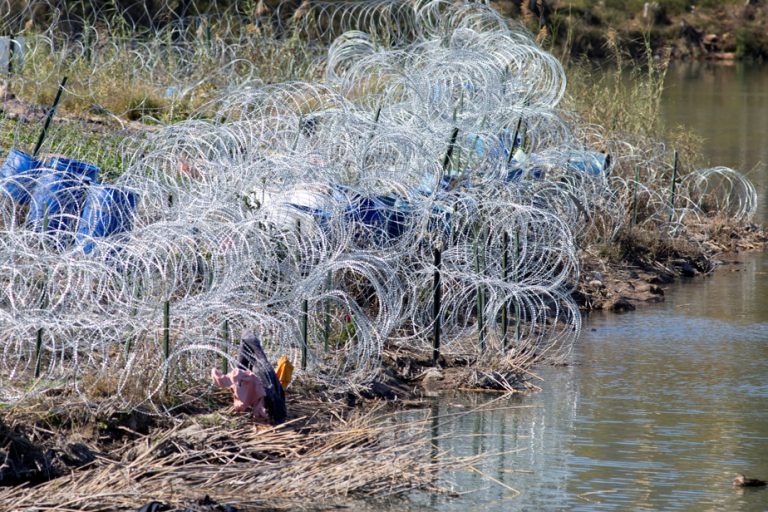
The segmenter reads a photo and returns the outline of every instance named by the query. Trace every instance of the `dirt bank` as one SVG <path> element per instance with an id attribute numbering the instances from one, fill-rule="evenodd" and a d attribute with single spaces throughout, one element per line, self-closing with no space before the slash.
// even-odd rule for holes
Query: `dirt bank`
<path id="1" fill-rule="evenodd" d="M 529 8 L 531 2 L 515 0 L 499 0 L 490 2 L 501 12 L 510 17 L 523 20 L 535 32 L 543 25 L 556 53 L 565 58 L 607 59 L 612 57 L 614 51 L 608 43 L 609 38 L 616 40 L 621 48 L 637 58 L 645 59 L 647 44 L 657 56 L 665 48 L 670 48 L 672 59 L 708 59 L 728 62 L 753 59 L 764 60 L 768 57 L 768 32 L 764 29 L 768 23 L 768 3 L 764 1 L 695 2 L 691 1 L 625 2 L 593 2 L 574 0 L 553 0 L 533 2 L 534 6 Z"/>
<path id="2" fill-rule="evenodd" d="M 704 278 L 719 268 L 732 264 L 739 252 L 765 251 L 768 233 L 764 227 L 751 223 L 729 225 L 712 222 L 682 234 L 676 239 L 660 237 L 658 233 L 644 232 L 636 228 L 625 232 L 611 246 L 582 251 L 580 280 L 574 296 L 583 311 L 606 310 L 621 312 L 634 310 L 639 304 L 660 302 L 664 300 L 664 286 L 683 278 Z"/>

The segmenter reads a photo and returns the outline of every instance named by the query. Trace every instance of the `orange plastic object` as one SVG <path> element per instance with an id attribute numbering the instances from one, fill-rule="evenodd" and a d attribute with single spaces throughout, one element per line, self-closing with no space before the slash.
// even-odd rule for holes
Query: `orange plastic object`
<path id="1" fill-rule="evenodd" d="M 286 389 L 291 381 L 294 367 L 287 357 L 288 356 L 281 356 L 278 361 L 276 372 L 278 378 L 283 388 Z"/>

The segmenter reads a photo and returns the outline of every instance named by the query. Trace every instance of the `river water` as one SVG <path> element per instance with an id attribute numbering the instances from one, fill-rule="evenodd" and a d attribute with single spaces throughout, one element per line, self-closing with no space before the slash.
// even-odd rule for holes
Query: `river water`
<path id="1" fill-rule="evenodd" d="M 689 510 L 768 511 L 768 489 L 738 490 L 730 485 L 737 472 L 768 478 L 768 254 L 745 255 L 713 275 L 670 286 L 664 303 L 646 306 L 625 315 L 595 314 L 585 319 L 583 334 L 576 345 L 571 366 L 536 369 L 543 391 L 526 398 L 500 398 L 496 396 L 446 396 L 436 401 L 427 413 L 435 416 L 434 442 L 441 450 L 456 455 L 486 455 L 472 470 L 446 476 L 463 495 L 454 498 L 413 496 L 413 508 L 445 511 L 516 510 Z M 765 221 L 766 169 L 754 166 L 768 161 L 768 67 L 712 67 L 695 64 L 671 68 L 663 108 L 668 127 L 684 123 L 706 138 L 704 158 L 715 164 L 751 171 L 762 201 L 760 220 Z"/>
<path id="2" fill-rule="evenodd" d="M 667 129 L 682 126 L 689 128 L 704 138 L 703 165 L 722 165 L 736 169 L 746 174 L 757 187 L 759 195 L 759 217 L 764 223 L 768 218 L 768 120 L 768 65 L 748 65 L 741 63 L 730 66 L 716 65 L 698 62 L 676 64 L 669 69 L 663 98 L 662 111 Z"/>

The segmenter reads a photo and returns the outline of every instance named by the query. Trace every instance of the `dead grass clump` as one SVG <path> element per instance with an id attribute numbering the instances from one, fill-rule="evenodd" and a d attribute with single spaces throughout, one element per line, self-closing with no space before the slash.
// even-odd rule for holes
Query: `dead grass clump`
<path id="1" fill-rule="evenodd" d="M 662 262 L 677 258 L 697 258 L 701 253 L 701 248 L 683 235 L 674 237 L 666 236 L 660 236 L 658 231 L 644 229 L 639 226 L 620 232 L 615 244 L 614 251 L 608 250 L 606 255 L 610 258 L 629 263 L 650 265 L 655 262 Z"/>
<path id="2" fill-rule="evenodd" d="M 697 227 L 704 245 L 711 254 L 721 253 L 758 250 L 763 249 L 768 241 L 768 233 L 764 226 L 748 222 L 736 223 L 728 216 L 721 213 L 702 218 Z"/>
<path id="3" fill-rule="evenodd" d="M 440 471 L 457 468 L 470 463 L 445 456 L 431 457 L 427 420 L 405 424 L 380 420 L 381 411 L 373 410 L 347 419 L 338 418 L 337 426 L 329 430 L 306 428 L 299 419 L 279 427 L 262 427 L 243 422 L 235 427 L 225 427 L 218 421 L 208 425 L 197 416 L 179 421 L 171 428 L 136 437 L 115 449 L 98 454 L 92 462 L 65 475 L 38 485 L 13 487 L 0 490 L 0 502 L 14 505 L 12 509 L 89 510 L 97 509 L 106 510 L 135 509 L 150 499 L 178 506 L 188 506 L 205 492 L 220 502 L 254 509 L 289 508 L 300 500 L 304 503 L 310 498 L 315 506 L 340 500 L 398 496 L 414 489 L 445 493 L 438 476 Z"/>

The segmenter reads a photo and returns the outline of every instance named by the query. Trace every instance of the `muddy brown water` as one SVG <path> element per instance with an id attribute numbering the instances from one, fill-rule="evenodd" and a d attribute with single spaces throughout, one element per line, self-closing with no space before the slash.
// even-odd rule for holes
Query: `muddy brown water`
<path id="1" fill-rule="evenodd" d="M 445 476 L 463 495 L 453 498 L 419 494 L 412 497 L 411 509 L 447 511 L 583 510 L 588 511 L 667 510 L 768 511 L 768 489 L 736 490 L 731 483 L 737 472 L 768 479 L 768 253 L 738 257 L 739 263 L 707 277 L 676 284 L 667 289 L 666 302 L 621 315 L 595 314 L 585 320 L 583 333 L 575 348 L 572 366 L 538 369 L 544 391 L 525 398 L 500 400 L 495 396 L 454 396 L 437 399 L 429 410 L 409 413 L 435 415 L 434 442 L 440 449 L 456 455 L 486 454 L 486 459 L 473 470 Z M 765 223 L 768 171 L 755 165 L 768 162 L 768 67 L 684 65 L 671 68 L 663 108 L 668 125 L 687 124 L 705 138 L 706 157 L 712 165 L 725 165 L 749 172 L 758 189 L 761 203 L 759 219 Z M 484 405 L 485 411 L 467 412 Z"/>

